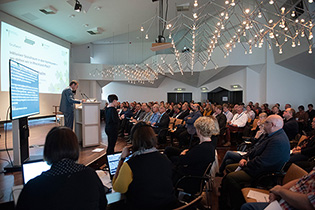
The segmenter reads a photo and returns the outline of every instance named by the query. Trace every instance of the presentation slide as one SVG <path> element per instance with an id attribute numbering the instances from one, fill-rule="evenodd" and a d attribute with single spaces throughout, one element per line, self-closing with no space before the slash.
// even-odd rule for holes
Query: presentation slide
<path id="1" fill-rule="evenodd" d="M 9 91 L 9 60 L 11 59 L 31 68 L 36 69 L 39 73 L 39 93 L 50 93 L 61 94 L 62 90 L 69 85 L 69 49 L 49 41 L 25 31 L 1 21 L 1 91 Z"/>
<path id="2" fill-rule="evenodd" d="M 10 63 L 10 89 L 11 107 L 11 120 L 32 115 L 39 114 L 40 110 L 39 109 L 39 73 L 23 65 L 18 63 L 11 60 Z"/>

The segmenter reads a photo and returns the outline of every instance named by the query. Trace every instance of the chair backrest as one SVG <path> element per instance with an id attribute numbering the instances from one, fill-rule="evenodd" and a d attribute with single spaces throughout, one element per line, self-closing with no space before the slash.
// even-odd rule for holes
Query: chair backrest
<path id="1" fill-rule="evenodd" d="M 259 120 L 260 119 L 254 119 L 253 123 L 252 127 L 253 125 L 252 130 L 255 130 L 257 128 L 257 124 Z"/>
<path id="2" fill-rule="evenodd" d="M 169 129 L 173 129 L 174 128 L 174 124 L 176 120 L 176 118 L 170 117 Z"/>
<path id="3" fill-rule="evenodd" d="M 302 135 L 299 140 L 297 145 L 301 145 L 299 144 L 304 141 L 304 140 L 308 138 L 306 135 Z"/>
<path id="4" fill-rule="evenodd" d="M 201 195 L 199 196 L 190 202 L 185 204 L 185 205 L 182 206 L 178 208 L 174 209 L 175 210 L 179 210 L 192 209 L 192 207 L 196 205 L 202 200 L 202 196 Z"/>
<path id="5" fill-rule="evenodd" d="M 283 185 L 293 180 L 298 179 L 308 174 L 307 172 L 298 166 L 296 164 L 292 163 L 285 175 L 282 181 L 282 183 Z"/>
<path id="6" fill-rule="evenodd" d="M 183 120 L 181 119 L 176 119 L 175 124 L 175 126 L 183 123 Z"/>

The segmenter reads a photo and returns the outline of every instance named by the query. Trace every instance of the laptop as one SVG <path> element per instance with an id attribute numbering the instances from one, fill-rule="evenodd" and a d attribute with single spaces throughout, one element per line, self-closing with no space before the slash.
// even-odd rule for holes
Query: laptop
<path id="1" fill-rule="evenodd" d="M 24 185 L 30 180 L 40 175 L 41 175 L 41 173 L 46 171 L 50 169 L 51 166 L 47 164 L 47 162 L 43 160 L 34 160 L 36 161 L 31 161 L 23 163 L 22 165 L 22 169 L 23 181 Z"/>
<path id="2" fill-rule="evenodd" d="M 111 179 L 112 179 L 115 174 L 117 170 L 121 154 L 122 154 L 122 152 L 118 152 L 113 154 L 107 155 L 107 164 L 109 168 L 109 172 Z M 126 156 L 125 162 L 130 159 L 131 155 L 130 154 L 127 158 Z"/>

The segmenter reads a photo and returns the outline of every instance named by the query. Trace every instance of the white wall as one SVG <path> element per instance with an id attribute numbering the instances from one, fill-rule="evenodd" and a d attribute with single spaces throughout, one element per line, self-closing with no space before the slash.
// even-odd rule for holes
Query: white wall
<path id="1" fill-rule="evenodd" d="M 42 30 L 17 19 L 4 13 L 3 14 L 0 10 L 0 20 L 17 27 L 34 34 L 48 40 L 58 44 L 65 47 L 70 48 L 70 43 L 69 43 L 46 32 Z M 58 105 L 59 107 L 60 99 L 60 94 L 40 94 L 40 114 L 36 116 L 48 115 L 52 115 L 54 110 L 53 105 Z M 9 106 L 9 93 L 6 91 L 0 91 L 0 121 L 6 120 L 6 113 Z"/>
<path id="2" fill-rule="evenodd" d="M 165 78 L 158 88 L 153 88 L 137 86 L 131 84 L 119 82 L 112 82 L 102 88 L 102 98 L 107 99 L 108 94 L 116 94 L 120 101 L 136 101 L 140 102 L 159 101 L 167 101 L 167 94 L 168 92 L 172 93 L 176 92 L 173 88 L 185 88 L 185 93 L 192 93 L 192 99 L 197 102 L 201 100 L 201 90 L 192 86 L 183 83 L 169 78 Z"/>
<path id="3" fill-rule="evenodd" d="M 311 103 L 315 104 L 315 96 L 314 92 L 315 88 L 315 79 L 308 77 L 293 71 L 285 68 L 274 63 L 273 55 L 273 51 L 268 51 L 267 64 L 266 102 L 271 104 L 280 103 L 282 109 L 286 103 L 290 103 L 295 110 L 299 105 L 303 105 L 307 108 L 307 104 Z"/>

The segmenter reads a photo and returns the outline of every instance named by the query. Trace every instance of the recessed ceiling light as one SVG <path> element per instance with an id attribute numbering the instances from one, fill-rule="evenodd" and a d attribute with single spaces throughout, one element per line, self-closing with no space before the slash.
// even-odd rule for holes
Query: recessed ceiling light
<path id="1" fill-rule="evenodd" d="M 69 18 L 74 18 L 75 16 L 76 15 L 73 14 L 69 15 Z"/>
<path id="2" fill-rule="evenodd" d="M 90 25 L 88 24 L 83 24 L 84 27 L 88 27 Z"/>
<path id="3" fill-rule="evenodd" d="M 95 6 L 95 10 L 101 10 L 103 8 L 99 6 L 97 6 L 96 8 Z"/>

